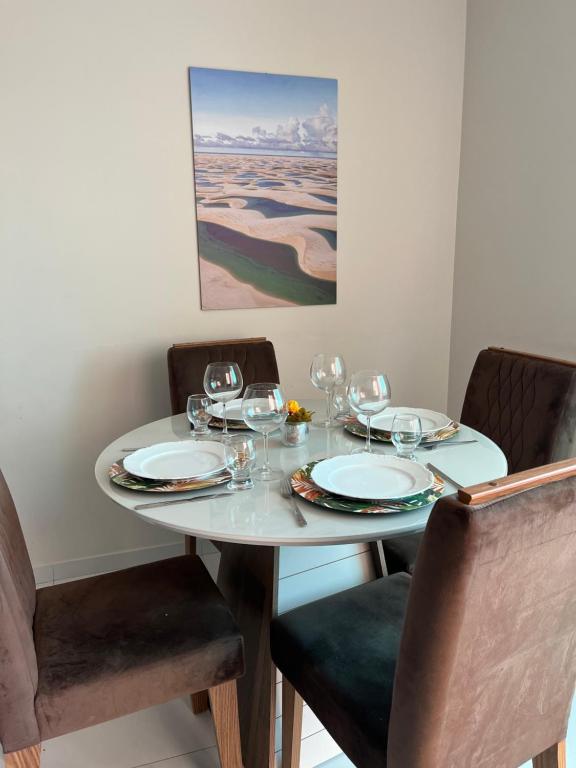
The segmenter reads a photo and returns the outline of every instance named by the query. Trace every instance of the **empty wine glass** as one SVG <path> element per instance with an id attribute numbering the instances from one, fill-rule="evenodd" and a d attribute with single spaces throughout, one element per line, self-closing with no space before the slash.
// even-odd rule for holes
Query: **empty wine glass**
<path id="1" fill-rule="evenodd" d="M 332 419 L 332 404 L 333 394 L 336 387 L 345 383 L 346 377 L 346 370 L 344 360 L 342 356 L 338 354 L 316 353 L 313 358 L 310 370 L 310 378 L 312 383 L 316 388 L 326 392 L 327 398 L 327 418 L 321 425 L 328 428 L 338 426 L 338 423 Z"/>
<path id="2" fill-rule="evenodd" d="M 229 436 L 225 446 L 226 464 L 233 478 L 228 482 L 227 486 L 230 490 L 237 491 L 250 489 L 254 486 L 251 477 L 251 471 L 255 461 L 256 454 L 255 450 L 254 439 L 248 435 L 237 434 Z"/>
<path id="3" fill-rule="evenodd" d="M 238 364 L 233 362 L 217 362 L 208 364 L 204 376 L 204 388 L 206 393 L 212 400 L 222 403 L 223 436 L 226 440 L 228 436 L 228 431 L 226 415 L 226 403 L 234 399 L 240 394 L 243 384 L 243 378 Z"/>
<path id="4" fill-rule="evenodd" d="M 351 408 L 356 414 L 365 416 L 367 429 L 366 445 L 363 451 L 371 453 L 371 428 L 370 423 L 371 417 L 381 412 L 391 404 L 391 390 L 387 375 L 374 370 L 361 370 L 352 375 L 348 389 L 348 398 Z"/>
<path id="5" fill-rule="evenodd" d="M 402 458 L 413 459 L 415 451 L 422 439 L 422 427 L 420 418 L 417 415 L 409 413 L 402 413 L 394 416 L 391 433 L 391 439 L 396 448 L 397 455 Z"/>
<path id="6" fill-rule="evenodd" d="M 346 385 L 340 385 L 334 389 L 332 402 L 335 415 L 335 418 L 341 418 L 349 415 L 350 411 L 350 407 L 349 405 Z"/>
<path id="7" fill-rule="evenodd" d="M 249 385 L 246 389 L 242 404 L 242 415 L 245 422 L 250 428 L 264 435 L 264 450 L 265 456 L 263 465 L 255 470 L 254 474 L 258 479 L 267 481 L 280 478 L 283 474 L 278 470 L 274 470 L 270 467 L 269 458 L 268 440 L 269 434 L 280 427 L 287 418 L 287 408 L 285 399 L 279 385 L 274 383 L 260 383 Z"/>
<path id="8" fill-rule="evenodd" d="M 205 394 L 193 394 L 188 397 L 187 404 L 187 416 L 190 423 L 193 427 L 193 436 L 200 436 L 209 434 L 210 432 L 208 425 L 213 416 L 207 411 L 211 404 L 210 398 Z"/>

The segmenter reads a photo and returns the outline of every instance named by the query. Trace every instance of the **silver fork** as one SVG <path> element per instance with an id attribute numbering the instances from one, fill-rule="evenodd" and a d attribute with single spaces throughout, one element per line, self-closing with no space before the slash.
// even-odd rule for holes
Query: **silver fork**
<path id="1" fill-rule="evenodd" d="M 290 500 L 293 512 L 297 522 L 300 527 L 307 526 L 307 521 L 299 508 L 296 500 L 293 494 L 293 490 L 290 482 L 290 478 L 285 478 L 281 484 L 281 496 Z"/>

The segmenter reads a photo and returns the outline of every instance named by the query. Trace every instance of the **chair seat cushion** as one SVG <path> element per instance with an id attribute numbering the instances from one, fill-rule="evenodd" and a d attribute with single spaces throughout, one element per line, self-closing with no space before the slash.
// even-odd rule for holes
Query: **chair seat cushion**
<path id="1" fill-rule="evenodd" d="M 205 689 L 241 676 L 243 672 L 243 641 L 227 605 L 199 558 L 183 556 L 38 590 L 34 627 L 39 673 L 36 709 L 42 740 L 114 718 L 190 693 Z"/>
<path id="2" fill-rule="evenodd" d="M 272 625 L 272 653 L 274 661 L 284 676 L 290 681 L 350 759 L 360 768 L 373 768 L 386 765 L 388 724 L 391 706 L 395 669 L 411 578 L 406 574 L 400 573 L 380 579 L 298 608 L 275 619 Z"/>
<path id="3" fill-rule="evenodd" d="M 422 540 L 423 534 L 417 533 L 384 540 L 382 544 L 384 552 L 387 569 L 390 574 L 401 572 L 406 572 L 413 575 L 419 548 Z"/>

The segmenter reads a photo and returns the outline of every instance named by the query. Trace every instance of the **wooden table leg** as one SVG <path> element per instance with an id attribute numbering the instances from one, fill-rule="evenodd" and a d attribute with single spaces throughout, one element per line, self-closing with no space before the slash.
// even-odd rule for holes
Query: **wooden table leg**
<path id="1" fill-rule="evenodd" d="M 222 545 L 218 579 L 218 585 L 226 599 L 244 635 L 245 645 L 246 675 L 238 681 L 240 727 L 244 765 L 250 768 L 273 768 L 275 747 L 274 737 L 275 721 L 275 672 L 270 653 L 270 622 L 277 612 L 278 562 L 279 551 L 277 547 L 255 546 L 226 543 Z"/>
<path id="2" fill-rule="evenodd" d="M 191 694 L 191 703 L 193 714 L 199 714 L 209 710 L 209 702 L 208 691 L 202 691 Z M 185 553 L 189 555 L 196 556 L 197 554 L 196 537 L 185 535 Z"/>

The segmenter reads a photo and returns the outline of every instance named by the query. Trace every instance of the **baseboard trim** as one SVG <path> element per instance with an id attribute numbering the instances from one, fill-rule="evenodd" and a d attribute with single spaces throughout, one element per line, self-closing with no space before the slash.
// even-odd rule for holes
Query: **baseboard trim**
<path id="1" fill-rule="evenodd" d="M 182 539 L 172 543 L 116 552 L 37 566 L 33 568 L 35 578 L 37 586 L 47 586 L 60 582 L 118 570 L 164 559 L 184 554 L 184 543 Z"/>

